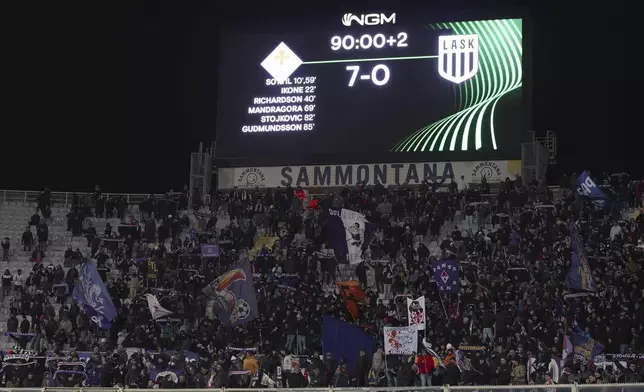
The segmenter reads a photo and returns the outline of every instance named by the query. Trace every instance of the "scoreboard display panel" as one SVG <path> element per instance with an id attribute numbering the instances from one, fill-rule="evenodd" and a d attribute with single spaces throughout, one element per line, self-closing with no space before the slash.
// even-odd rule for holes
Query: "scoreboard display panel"
<path id="1" fill-rule="evenodd" d="M 330 21 L 326 30 L 262 34 L 224 31 L 221 41 L 217 122 L 217 158 L 265 160 L 264 164 L 301 164 L 317 161 L 386 161 L 513 159 L 520 157 L 520 138 L 525 129 L 523 96 L 523 24 L 521 19 L 412 23 L 395 13 L 347 14 Z"/>

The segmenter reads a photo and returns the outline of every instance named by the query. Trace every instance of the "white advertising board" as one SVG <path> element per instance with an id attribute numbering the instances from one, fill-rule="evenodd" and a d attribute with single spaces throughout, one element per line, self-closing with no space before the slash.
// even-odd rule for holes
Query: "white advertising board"
<path id="1" fill-rule="evenodd" d="M 370 185 L 381 184 L 386 186 L 397 185 L 419 185 L 423 180 L 434 178 L 440 181 L 444 178 L 458 180 L 462 175 L 469 183 L 479 183 L 482 177 L 486 177 L 489 183 L 498 183 L 508 177 L 513 179 L 521 173 L 521 160 L 516 160 L 504 161 L 435 162 L 324 165 L 259 167 L 220 168 L 218 172 L 218 189 L 267 187 L 272 188 L 289 186 L 296 187 L 310 187 L 314 188 L 355 186 L 361 182 Z"/>

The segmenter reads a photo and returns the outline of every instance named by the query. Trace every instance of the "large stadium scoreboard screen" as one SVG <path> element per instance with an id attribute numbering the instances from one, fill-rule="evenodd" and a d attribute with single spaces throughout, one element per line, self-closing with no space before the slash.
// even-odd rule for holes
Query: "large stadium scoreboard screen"
<path id="1" fill-rule="evenodd" d="M 524 120 L 522 96 L 523 74 L 523 36 L 521 19 L 509 19 L 408 24 L 396 13 L 347 14 L 329 22 L 329 30 L 278 34 L 224 33 L 221 42 L 217 136 L 217 156 L 222 158 L 283 156 L 296 160 L 303 156 L 354 157 L 395 155 L 402 159 L 415 160 L 421 159 L 516 158 Z"/>

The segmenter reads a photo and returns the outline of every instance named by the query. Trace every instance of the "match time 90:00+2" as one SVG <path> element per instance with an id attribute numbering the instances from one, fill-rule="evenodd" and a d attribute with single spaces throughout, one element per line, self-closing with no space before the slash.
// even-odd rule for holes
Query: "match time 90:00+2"
<path id="1" fill-rule="evenodd" d="M 357 38 L 350 35 L 346 35 L 342 37 L 338 36 L 333 36 L 330 41 L 332 51 L 337 51 L 341 49 L 346 50 L 352 50 L 369 49 L 374 48 L 379 49 L 387 47 L 390 48 L 394 47 L 403 48 L 408 46 L 408 36 L 406 32 L 401 32 L 395 35 L 391 35 L 387 36 L 380 33 L 373 35 L 369 34 L 365 34 Z"/>

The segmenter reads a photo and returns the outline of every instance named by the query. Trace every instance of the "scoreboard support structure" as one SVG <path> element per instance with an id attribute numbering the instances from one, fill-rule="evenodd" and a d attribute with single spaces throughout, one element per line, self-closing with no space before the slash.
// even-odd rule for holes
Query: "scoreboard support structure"
<path id="1" fill-rule="evenodd" d="M 556 164 L 557 142 L 555 133 L 552 131 L 546 131 L 544 136 L 535 136 L 538 134 L 534 131 L 530 131 L 532 140 L 522 144 L 521 148 L 522 162 L 522 178 L 525 184 L 534 179 L 539 180 L 546 176 L 548 166 L 551 164 Z"/>
<path id="2" fill-rule="evenodd" d="M 215 142 L 212 142 L 210 147 L 204 151 L 203 142 L 200 142 L 199 149 L 197 152 L 191 154 L 190 161 L 190 166 L 189 189 L 190 197 L 188 203 L 191 208 L 195 189 L 199 192 L 203 203 L 209 203 L 213 173 L 213 161 L 215 150 Z"/>

